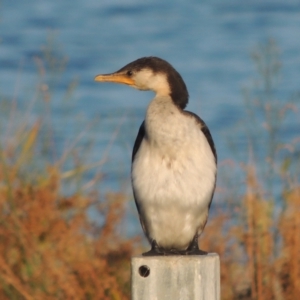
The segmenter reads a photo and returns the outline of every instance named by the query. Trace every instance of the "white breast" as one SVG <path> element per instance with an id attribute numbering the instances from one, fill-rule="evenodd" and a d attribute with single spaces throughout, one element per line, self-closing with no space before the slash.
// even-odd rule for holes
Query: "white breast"
<path id="1" fill-rule="evenodd" d="M 197 232 L 200 234 L 207 218 L 208 209 L 215 183 L 216 165 L 214 157 L 206 138 L 194 118 L 183 114 L 168 98 L 155 98 L 149 105 L 145 121 L 146 134 L 135 157 L 132 167 L 132 181 L 135 197 L 140 210 L 140 218 L 149 240 L 155 239 L 159 246 L 166 248 L 186 249 Z"/>

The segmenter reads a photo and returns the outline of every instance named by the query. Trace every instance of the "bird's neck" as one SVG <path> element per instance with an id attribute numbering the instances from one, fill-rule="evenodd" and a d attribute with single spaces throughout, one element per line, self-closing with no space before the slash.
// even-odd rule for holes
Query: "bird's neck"
<path id="1" fill-rule="evenodd" d="M 146 114 L 145 123 L 146 137 L 150 143 L 162 145 L 163 144 L 167 144 L 170 142 L 174 142 L 174 139 L 178 139 L 179 132 L 182 122 L 182 110 L 175 105 L 170 96 L 161 96 L 157 95 L 150 103 L 147 110 Z"/>

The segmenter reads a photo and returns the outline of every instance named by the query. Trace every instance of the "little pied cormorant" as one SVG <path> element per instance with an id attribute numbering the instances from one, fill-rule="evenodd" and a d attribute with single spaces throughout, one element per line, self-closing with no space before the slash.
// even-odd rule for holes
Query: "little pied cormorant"
<path id="1" fill-rule="evenodd" d="M 183 254 L 187 255 L 207 254 L 198 248 L 198 238 L 206 224 L 209 210 L 215 189 L 217 169 L 217 156 L 213 140 L 209 130 L 204 121 L 195 114 L 184 109 L 188 102 L 188 93 L 185 83 L 180 75 L 168 62 L 156 57 L 144 57 L 130 63 L 114 73 L 95 76 L 95 81 L 121 83 L 140 90 L 152 90 L 155 94 L 147 109 L 145 119 L 141 125 L 133 148 L 131 173 L 133 192 L 141 223 L 144 232 L 152 246 L 151 250 L 143 255 L 172 255 Z"/>

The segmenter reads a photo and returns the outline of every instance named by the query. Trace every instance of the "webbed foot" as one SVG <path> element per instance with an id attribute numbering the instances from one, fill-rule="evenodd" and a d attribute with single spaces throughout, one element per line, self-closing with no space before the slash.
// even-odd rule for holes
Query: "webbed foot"
<path id="1" fill-rule="evenodd" d="M 192 242 L 186 250 L 185 253 L 185 255 L 206 255 L 209 253 L 205 251 L 199 249 L 198 242 L 198 235 L 195 235 L 195 236 Z"/>
<path id="2" fill-rule="evenodd" d="M 206 255 L 209 253 L 207 252 L 199 249 L 198 242 L 198 235 L 196 235 L 189 246 L 186 250 L 170 249 L 164 249 L 159 247 L 156 241 L 157 240 L 153 240 L 151 246 L 151 250 L 142 254 L 144 256 L 162 256 L 181 255 Z"/>
<path id="3" fill-rule="evenodd" d="M 141 254 L 144 256 L 160 256 L 165 255 L 163 251 L 161 250 L 157 244 L 158 243 L 154 240 L 153 239 L 151 246 L 151 250 L 147 252 Z"/>

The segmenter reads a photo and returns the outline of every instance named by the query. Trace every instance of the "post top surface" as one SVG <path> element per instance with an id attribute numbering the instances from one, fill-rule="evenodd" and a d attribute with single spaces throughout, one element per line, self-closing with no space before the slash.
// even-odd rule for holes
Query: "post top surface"
<path id="1" fill-rule="evenodd" d="M 153 261 L 153 260 L 157 261 L 161 261 L 184 260 L 188 261 L 195 260 L 201 260 L 217 258 L 220 256 L 216 253 L 209 253 L 206 255 L 180 255 L 160 256 L 148 256 L 136 255 L 131 258 L 133 260 Z"/>

